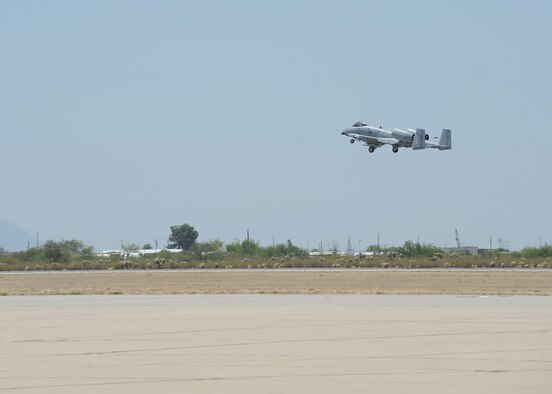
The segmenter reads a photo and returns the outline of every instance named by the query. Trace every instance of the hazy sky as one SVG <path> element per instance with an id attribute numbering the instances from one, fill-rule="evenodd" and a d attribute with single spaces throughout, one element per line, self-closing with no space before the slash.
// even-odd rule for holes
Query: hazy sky
<path id="1" fill-rule="evenodd" d="M 515 249 L 552 241 L 552 23 L 551 1 L 271 1 L 0 1 L 0 218 L 21 226 L 33 235 L 38 229 L 42 240 L 80 239 L 98 249 L 117 248 L 122 242 L 166 244 L 170 225 L 189 223 L 199 231 L 200 240 L 245 238 L 246 229 L 264 245 L 289 239 L 301 246 L 326 246 L 336 239 L 343 249 L 349 233 L 354 247 L 375 244 L 379 230 L 382 245 L 398 245 L 409 239 L 454 246 L 454 228 L 458 228 L 462 244 L 488 247 L 491 234 L 496 248 L 499 236 Z M 359 120 L 389 128 L 425 128 L 434 137 L 443 127 L 452 128 L 453 151 L 400 151 L 395 155 L 388 146 L 369 154 L 366 147 L 350 143 L 339 132 Z"/>

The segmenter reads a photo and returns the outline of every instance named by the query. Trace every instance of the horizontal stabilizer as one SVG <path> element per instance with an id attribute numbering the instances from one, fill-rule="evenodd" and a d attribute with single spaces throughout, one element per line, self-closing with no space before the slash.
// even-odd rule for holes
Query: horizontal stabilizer
<path id="1" fill-rule="evenodd" d="M 424 129 L 417 129 L 414 136 L 412 144 L 412 149 L 414 150 L 418 150 L 425 149 L 426 147 L 426 141 L 425 139 L 426 133 Z"/>

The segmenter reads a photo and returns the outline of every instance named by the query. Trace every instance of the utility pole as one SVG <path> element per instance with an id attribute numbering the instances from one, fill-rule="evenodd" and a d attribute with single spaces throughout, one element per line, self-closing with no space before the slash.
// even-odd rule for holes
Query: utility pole
<path id="1" fill-rule="evenodd" d="M 155 251 L 157 254 L 158 246 L 158 241 L 159 240 L 155 239 Z"/>
<path id="2" fill-rule="evenodd" d="M 378 230 L 377 243 L 377 252 L 379 256 L 380 250 L 380 233 Z"/>
<path id="3" fill-rule="evenodd" d="M 491 234 L 490 239 L 490 251 L 492 254 L 493 246 L 493 239 Z"/>

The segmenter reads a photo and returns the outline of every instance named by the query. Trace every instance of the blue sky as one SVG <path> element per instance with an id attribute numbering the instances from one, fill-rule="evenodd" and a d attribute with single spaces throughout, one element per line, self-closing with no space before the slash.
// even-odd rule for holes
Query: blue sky
<path id="1" fill-rule="evenodd" d="M 395 245 L 410 239 L 452 246 L 456 227 L 464 244 L 487 247 L 491 236 L 505 240 L 515 249 L 552 241 L 551 208 L 552 51 L 551 2 L 539 1 L 302 2 L 204 1 L 0 1 L 0 179 L 0 218 L 42 235 L 41 239 L 80 239 L 98 249 L 117 248 L 122 242 L 166 244 L 170 225 L 189 223 L 197 228 L 201 240 L 218 239 L 228 242 L 245 237 L 246 228 L 264 245 L 289 239 L 300 246 L 327 246 L 335 240 L 344 248 L 349 233 L 355 247 L 374 244 L 379 230 L 382 244 Z M 371 154 L 357 144 L 351 145 L 339 131 L 359 120 L 389 128 L 424 128 L 435 137 L 444 126 L 453 130 L 452 152 L 402 150 L 394 155 L 387 146 Z"/>

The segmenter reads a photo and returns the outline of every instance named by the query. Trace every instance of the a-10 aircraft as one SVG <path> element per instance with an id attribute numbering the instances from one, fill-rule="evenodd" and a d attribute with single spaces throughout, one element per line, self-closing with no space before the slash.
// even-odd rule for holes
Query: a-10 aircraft
<path id="1" fill-rule="evenodd" d="M 392 152 L 397 153 L 400 148 L 411 148 L 415 150 L 430 148 L 442 150 L 451 150 L 451 129 L 442 129 L 439 143 L 429 142 L 429 136 L 424 129 L 393 129 L 392 131 L 386 130 L 380 127 L 375 127 L 363 122 L 357 122 L 352 127 L 344 129 L 341 134 L 351 138 L 350 143 L 357 141 L 362 141 L 371 154 L 377 148 L 387 144 L 392 146 Z"/>

